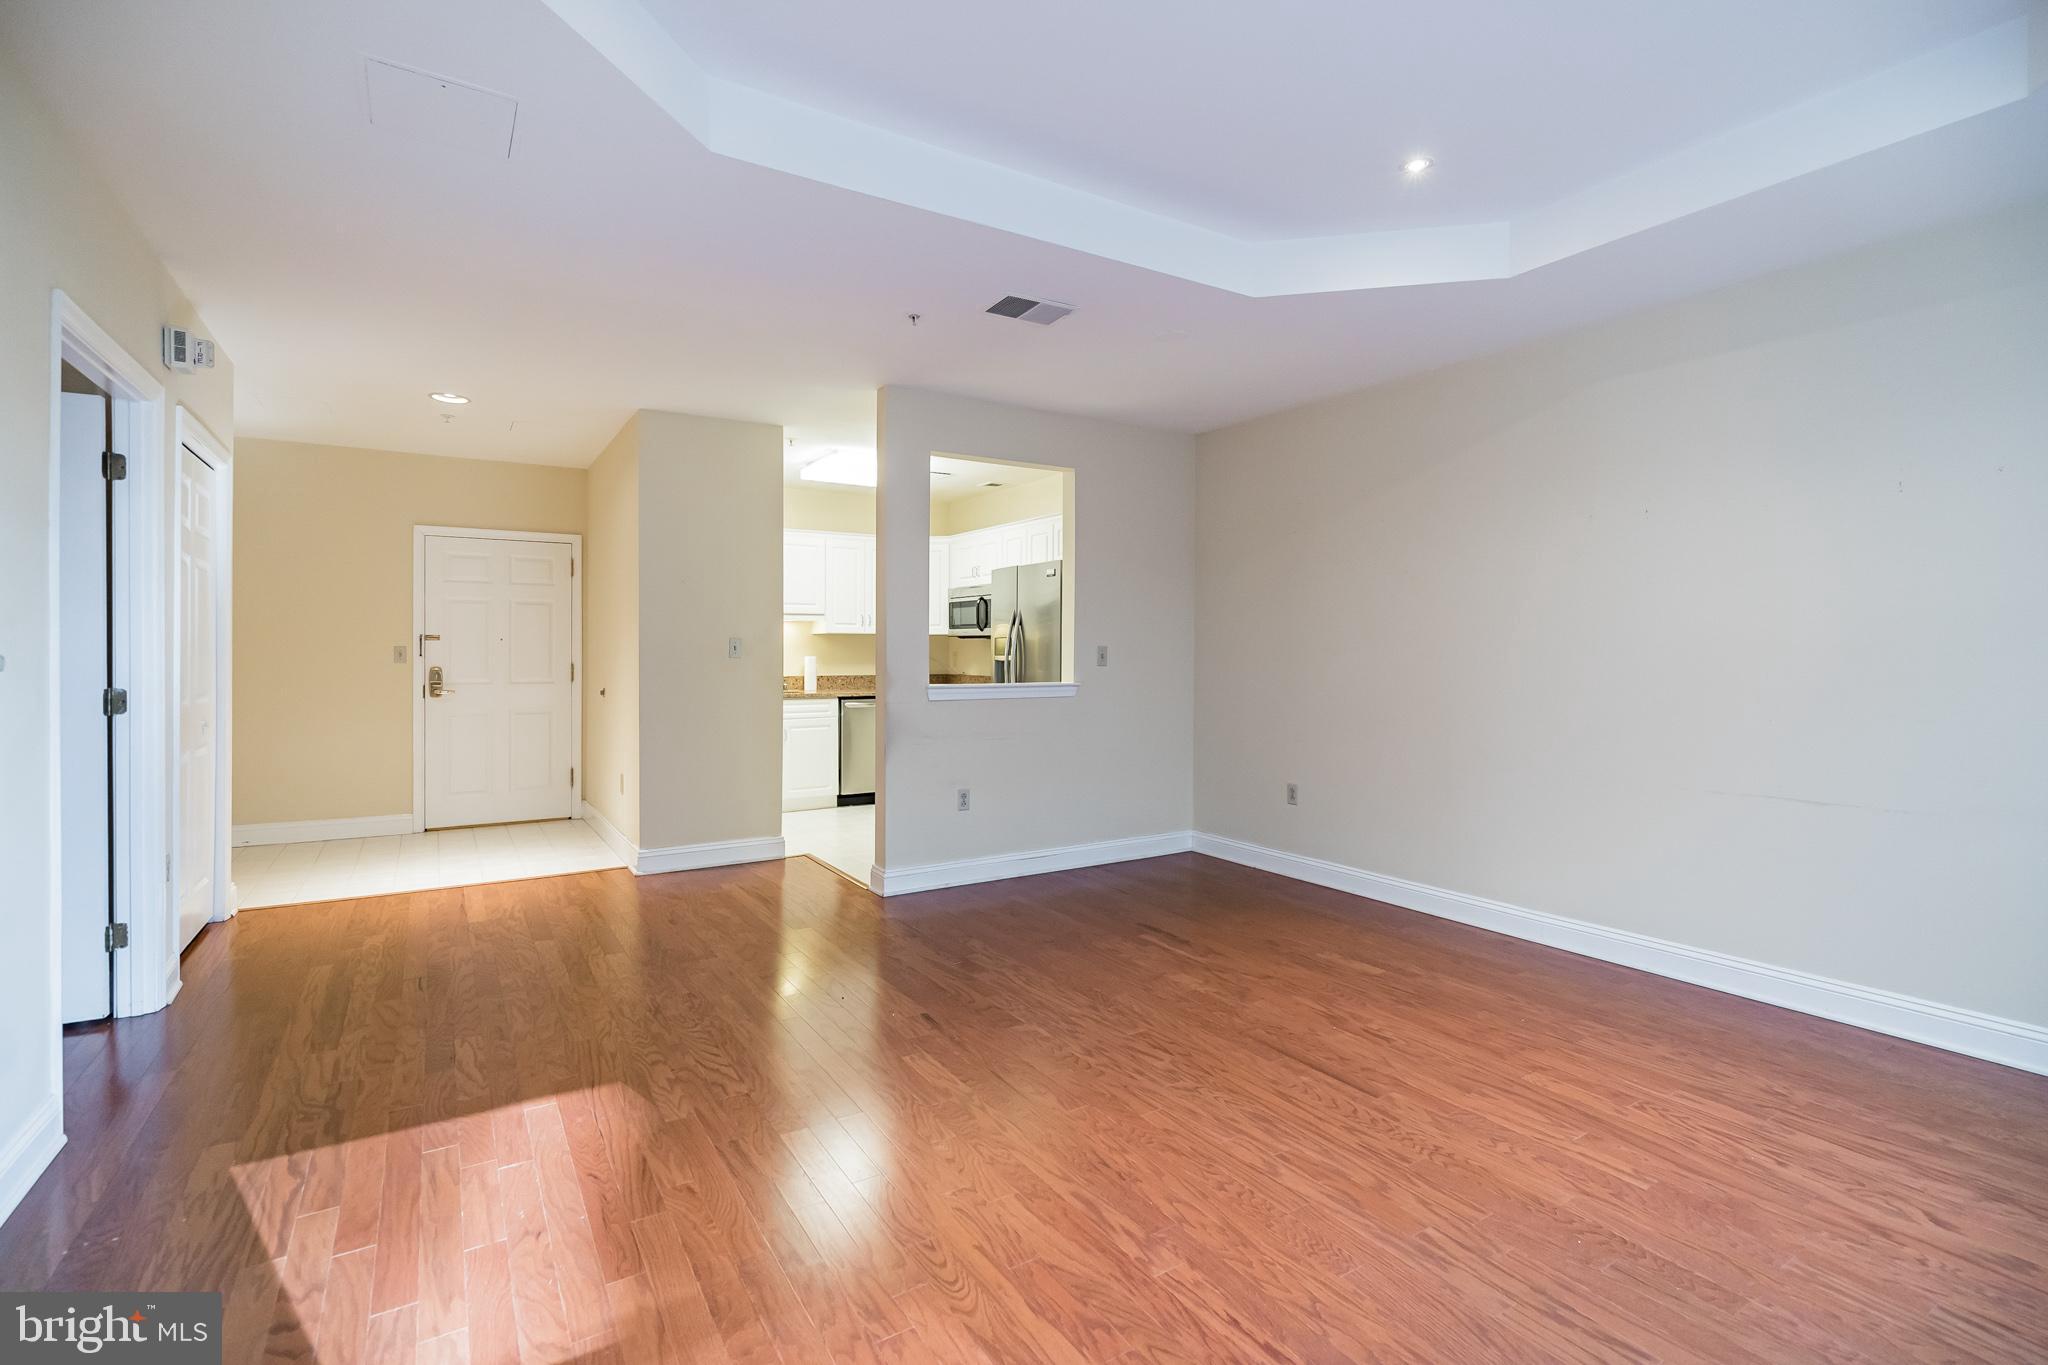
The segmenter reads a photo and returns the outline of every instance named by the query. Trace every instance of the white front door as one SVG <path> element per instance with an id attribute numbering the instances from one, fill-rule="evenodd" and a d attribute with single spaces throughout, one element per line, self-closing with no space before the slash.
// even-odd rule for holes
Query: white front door
<path id="1" fill-rule="evenodd" d="M 436 535 L 424 536 L 422 677 L 425 681 L 424 824 L 429 828 L 564 818 L 574 815 L 571 548 L 567 542 Z"/>
<path id="2" fill-rule="evenodd" d="M 176 903 L 178 947 L 181 951 L 216 913 L 218 610 L 215 546 L 219 512 L 215 470 L 189 448 L 180 448 L 177 481 L 178 536 L 177 557 L 178 650 Z"/>

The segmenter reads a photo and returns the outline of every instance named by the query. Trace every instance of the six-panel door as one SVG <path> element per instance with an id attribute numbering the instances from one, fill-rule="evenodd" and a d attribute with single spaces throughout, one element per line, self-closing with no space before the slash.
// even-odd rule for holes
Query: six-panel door
<path id="1" fill-rule="evenodd" d="M 423 678 L 441 668 L 440 696 L 429 683 L 425 700 L 425 826 L 431 828 L 571 817 L 575 812 L 571 762 L 572 687 L 571 547 L 566 543 L 430 535 L 425 540 L 423 632 L 428 636 L 421 653 Z"/>

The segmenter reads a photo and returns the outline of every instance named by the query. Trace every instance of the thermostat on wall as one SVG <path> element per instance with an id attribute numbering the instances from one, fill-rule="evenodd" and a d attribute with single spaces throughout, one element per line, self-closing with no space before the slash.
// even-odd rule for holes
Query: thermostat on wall
<path id="1" fill-rule="evenodd" d="M 214 343 L 209 339 L 198 336 L 187 329 L 167 326 L 162 331 L 163 362 L 173 370 L 188 371 L 214 368 Z"/>

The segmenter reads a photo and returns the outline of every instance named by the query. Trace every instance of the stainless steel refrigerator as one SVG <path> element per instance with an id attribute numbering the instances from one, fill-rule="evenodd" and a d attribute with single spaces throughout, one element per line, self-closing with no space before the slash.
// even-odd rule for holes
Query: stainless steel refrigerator
<path id="1" fill-rule="evenodd" d="M 1059 560 L 994 570 L 992 577 L 990 626 L 993 660 L 993 679 L 996 683 L 1062 682 L 1063 563 Z"/>

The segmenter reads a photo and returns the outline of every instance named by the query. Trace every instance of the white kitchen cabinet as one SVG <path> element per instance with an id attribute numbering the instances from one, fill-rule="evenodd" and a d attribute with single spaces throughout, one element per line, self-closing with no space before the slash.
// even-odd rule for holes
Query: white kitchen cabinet
<path id="1" fill-rule="evenodd" d="M 950 547 L 946 538 L 934 537 L 930 539 L 928 578 L 928 633 L 932 635 L 944 635 L 949 633 L 948 607 L 950 580 Z"/>
<path id="2" fill-rule="evenodd" d="M 814 700 L 790 700 L 784 702 L 782 769 L 782 809 L 786 811 L 836 806 L 838 798 L 839 780 L 838 701 L 830 698 Z"/>
<path id="3" fill-rule="evenodd" d="M 813 633 L 874 633 L 876 615 L 875 538 L 871 535 L 830 533 L 824 534 L 824 601 L 822 619 Z"/>
<path id="4" fill-rule="evenodd" d="M 784 617 L 811 618 L 823 617 L 826 609 L 826 537 L 823 533 L 785 530 L 784 537 L 783 576 Z"/>
<path id="5" fill-rule="evenodd" d="M 1034 561 L 1029 558 L 1029 523 L 1016 523 L 998 528 L 999 546 L 995 567 L 1011 567 Z"/>
<path id="6" fill-rule="evenodd" d="M 953 587 L 988 584 L 995 569 L 1062 559 L 1063 555 L 1062 517 L 1055 516 L 1010 523 L 956 535 L 950 538 L 948 584 Z"/>
<path id="7" fill-rule="evenodd" d="M 957 587 L 988 584 L 997 564 L 1002 542 L 999 527 L 961 533 L 953 537 L 951 555 L 952 585 Z"/>
<path id="8" fill-rule="evenodd" d="M 1023 533 L 1024 547 L 1023 556 L 1017 563 L 1040 563 L 1061 559 L 1060 529 L 1062 517 L 1047 517 L 1025 523 Z"/>

